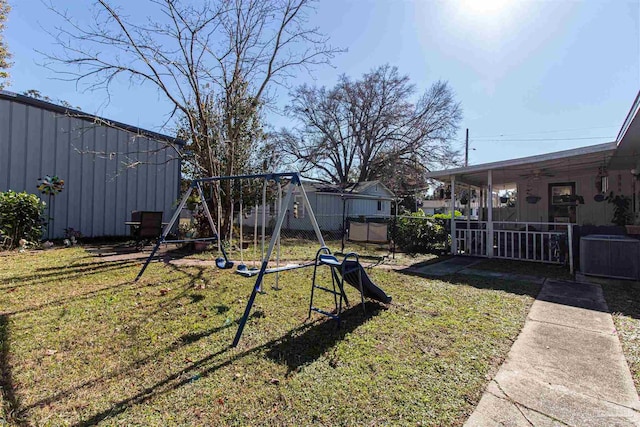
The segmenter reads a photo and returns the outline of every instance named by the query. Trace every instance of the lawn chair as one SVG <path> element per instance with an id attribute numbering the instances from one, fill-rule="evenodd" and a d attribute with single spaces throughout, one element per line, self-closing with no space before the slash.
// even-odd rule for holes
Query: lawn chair
<path id="1" fill-rule="evenodd" d="M 142 250 L 146 244 L 156 241 L 162 235 L 162 224 L 163 212 L 147 211 L 132 211 L 131 218 L 133 223 L 137 223 L 132 226 L 132 234 L 136 241 L 138 249 Z"/>
<path id="2" fill-rule="evenodd" d="M 13 239 L 6 235 L 0 230 L 0 249 L 10 249 L 12 245 Z"/>

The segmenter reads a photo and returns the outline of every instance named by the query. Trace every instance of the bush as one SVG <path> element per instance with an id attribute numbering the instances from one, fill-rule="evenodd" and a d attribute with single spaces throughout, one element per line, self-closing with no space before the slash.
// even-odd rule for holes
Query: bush
<path id="1" fill-rule="evenodd" d="M 399 249 L 408 253 L 428 253 L 443 250 L 449 245 L 449 237 L 446 225 L 448 220 L 450 220 L 450 215 L 445 215 L 441 214 L 433 217 L 427 217 L 421 210 L 408 216 L 398 218 L 394 233 L 394 241 Z"/>
<path id="2" fill-rule="evenodd" d="M 436 220 L 449 220 L 451 219 L 451 215 L 449 214 L 434 214 L 431 218 L 435 219 Z M 456 210 L 455 212 L 455 216 L 456 218 L 462 216 L 462 213 Z"/>
<path id="3" fill-rule="evenodd" d="M 12 239 L 11 247 L 16 247 L 22 238 L 30 242 L 37 242 L 40 238 L 42 234 L 45 222 L 43 215 L 46 204 L 35 195 L 24 192 L 18 193 L 10 190 L 0 194 L 0 232 Z"/>

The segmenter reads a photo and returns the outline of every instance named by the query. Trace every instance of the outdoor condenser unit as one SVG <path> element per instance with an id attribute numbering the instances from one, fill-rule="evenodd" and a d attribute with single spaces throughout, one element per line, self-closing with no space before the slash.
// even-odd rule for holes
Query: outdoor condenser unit
<path id="1" fill-rule="evenodd" d="M 580 269 L 582 273 L 588 275 L 627 279 L 640 280 L 640 240 L 621 235 L 589 235 L 580 238 Z"/>

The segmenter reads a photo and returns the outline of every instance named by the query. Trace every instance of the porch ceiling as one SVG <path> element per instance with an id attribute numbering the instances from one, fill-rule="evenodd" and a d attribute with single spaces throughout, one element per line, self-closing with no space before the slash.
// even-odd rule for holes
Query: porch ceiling
<path id="1" fill-rule="evenodd" d="M 478 186 L 486 186 L 488 182 L 488 171 L 493 170 L 493 184 L 501 184 L 512 183 L 533 178 L 537 175 L 544 179 L 550 175 L 561 180 L 567 180 L 573 171 L 588 169 L 592 169 L 595 176 L 599 167 L 608 163 L 614 154 L 617 146 L 617 142 L 610 142 L 591 146 L 523 158 L 509 160 L 440 171 L 432 172 L 426 176 L 440 181 L 449 182 L 454 175 L 457 182 Z"/>

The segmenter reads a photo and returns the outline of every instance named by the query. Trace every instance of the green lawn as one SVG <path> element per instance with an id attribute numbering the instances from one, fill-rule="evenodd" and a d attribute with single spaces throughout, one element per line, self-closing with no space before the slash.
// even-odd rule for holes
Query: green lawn
<path id="1" fill-rule="evenodd" d="M 10 425 L 362 425 L 461 425 L 477 403 L 488 380 L 507 353 L 520 330 L 538 287 L 531 284 L 459 276 L 441 281 L 418 278 L 389 271 L 373 270 L 370 276 L 395 299 L 388 307 L 368 302 L 366 316 L 357 305 L 344 314 L 343 328 L 337 330 L 334 323 L 318 316 L 306 321 L 312 269 L 297 270 L 280 275 L 280 291 L 272 290 L 273 274 L 265 284 L 266 294 L 259 295 L 239 347 L 229 348 L 253 282 L 230 271 L 152 263 L 140 282 L 132 283 L 140 264 L 130 261 L 104 262 L 87 254 L 82 248 L 25 253 L 0 254 L 0 363 L 2 394 L 0 425 L 6 420 Z M 325 294 L 317 303 L 329 309 L 330 301 Z M 358 302 L 354 288 L 347 291 L 351 301 Z M 328 272 L 322 269 L 322 278 L 328 279 Z"/>
<path id="2" fill-rule="evenodd" d="M 599 280 L 603 289 L 604 295 L 609 309 L 612 314 L 614 323 L 623 348 L 624 353 L 637 389 L 640 390 L 640 282 L 616 280 Z"/>
<path id="3" fill-rule="evenodd" d="M 469 268 L 484 270 L 523 275 L 543 277 L 562 280 L 572 280 L 572 276 L 569 271 L 569 267 L 567 266 L 552 264 L 547 264 L 536 262 L 509 260 L 496 258 L 492 259 L 483 260 L 479 263 L 472 266 Z"/>
<path id="4" fill-rule="evenodd" d="M 409 265 L 434 259 L 437 255 L 427 254 L 408 254 L 399 252 L 394 255 L 389 250 L 389 245 L 362 244 L 358 245 L 351 242 L 346 242 L 343 253 L 354 252 L 359 254 L 365 263 L 374 262 L 383 258 L 385 264 L 398 265 Z M 309 239 L 281 238 L 280 261 L 313 261 L 320 246 L 317 241 Z M 246 265 L 258 264 L 262 256 L 260 241 L 256 246 L 252 240 L 247 248 L 241 252 L 236 244 L 226 249 L 229 259 L 237 262 L 243 259 Z M 211 244 L 207 251 L 201 252 L 184 251 L 181 255 L 187 258 L 210 260 L 217 258 L 220 254 L 215 246 Z M 325 243 L 332 253 L 342 253 L 341 240 L 327 240 Z M 275 248 L 271 260 L 275 262 L 276 254 Z M 268 238 L 265 243 L 265 252 L 269 242 Z"/>

